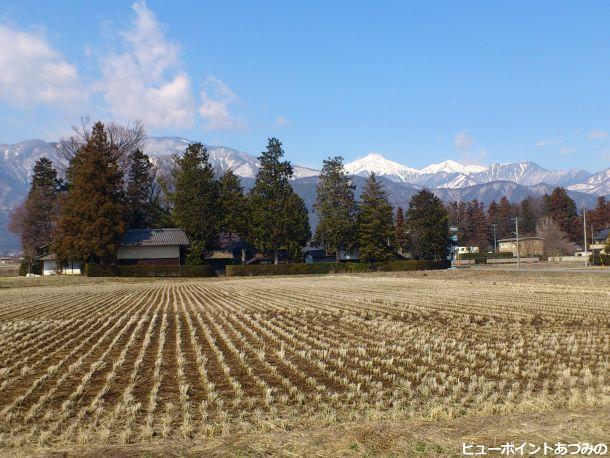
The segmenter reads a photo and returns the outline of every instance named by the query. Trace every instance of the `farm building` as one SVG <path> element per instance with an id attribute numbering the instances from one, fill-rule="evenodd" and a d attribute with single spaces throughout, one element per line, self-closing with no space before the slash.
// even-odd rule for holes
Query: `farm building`
<path id="1" fill-rule="evenodd" d="M 51 275 L 63 274 L 64 275 L 80 275 L 82 272 L 82 261 L 68 261 L 67 263 L 58 266 L 56 256 L 54 252 L 49 254 L 45 255 L 38 258 L 43 264 L 42 270 L 42 274 L 46 276 Z"/>
<path id="2" fill-rule="evenodd" d="M 336 262 L 338 258 L 334 255 L 327 255 L 326 251 L 323 249 L 315 247 L 308 247 L 304 249 L 303 248 L 302 253 L 306 264 L 311 264 L 323 262 Z"/>
<path id="3" fill-rule="evenodd" d="M 517 248 L 517 238 L 510 238 L 498 240 L 498 247 L 500 252 L 512 252 L 516 257 L 518 253 L 521 257 L 534 256 L 540 256 L 544 254 L 544 239 L 540 237 L 523 237 L 519 238 L 518 249 Z"/>
<path id="4" fill-rule="evenodd" d="M 181 229 L 173 228 L 165 229 L 142 229 L 128 230 L 121 239 L 117 252 L 117 263 L 121 265 L 184 265 L 185 252 L 189 242 L 187 237 Z M 58 266 L 57 259 L 54 252 L 37 258 L 43 262 L 42 275 L 54 275 L 58 274 L 71 275 L 81 275 L 83 266 L 81 261 L 69 261 L 63 265 Z"/>
<path id="5" fill-rule="evenodd" d="M 591 242 L 590 248 L 593 252 L 600 253 L 605 253 L 605 250 L 604 250 L 606 242 L 610 236 L 610 228 L 606 228 L 599 231 L 594 234 L 592 244 Z M 605 254 L 610 254 L 609 252 Z"/>
<path id="6" fill-rule="evenodd" d="M 123 265 L 173 265 L 178 266 L 184 264 L 186 249 L 189 243 L 187 236 L 182 229 L 176 228 L 166 228 L 162 229 L 140 229 L 128 230 L 121 239 L 119 247 L 117 251 L 117 263 Z"/>

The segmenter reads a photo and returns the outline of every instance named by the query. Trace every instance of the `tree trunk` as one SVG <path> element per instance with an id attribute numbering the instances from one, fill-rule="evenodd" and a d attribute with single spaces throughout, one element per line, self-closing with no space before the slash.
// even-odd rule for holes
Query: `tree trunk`
<path id="1" fill-rule="evenodd" d="M 275 249 L 274 252 L 274 263 L 275 265 L 279 264 L 279 254 L 277 249 Z"/>

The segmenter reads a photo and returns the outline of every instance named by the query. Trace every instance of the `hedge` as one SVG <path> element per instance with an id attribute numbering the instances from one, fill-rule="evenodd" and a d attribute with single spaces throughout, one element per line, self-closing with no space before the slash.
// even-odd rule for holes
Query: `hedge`
<path id="1" fill-rule="evenodd" d="M 93 264 L 86 264 L 85 269 L 85 274 L 89 277 L 211 277 L 216 276 L 213 266 L 205 265 L 172 266 L 162 265 L 126 265 L 104 266 Z"/>
<path id="2" fill-rule="evenodd" d="M 450 267 L 450 261 L 444 260 L 433 261 L 429 260 L 409 260 L 407 261 L 392 261 L 385 263 L 360 263 L 356 262 L 340 263 L 291 264 L 267 265 L 228 265 L 226 269 L 226 276 L 249 276 L 294 275 L 303 275 L 337 273 L 349 273 L 379 271 L 389 272 L 394 271 L 405 271 L 428 270 L 445 269 Z"/>
<path id="3" fill-rule="evenodd" d="M 596 254 L 589 257 L 590 261 L 593 265 L 602 266 L 610 266 L 610 255 L 602 254 Z"/>
<path id="4" fill-rule="evenodd" d="M 29 273 L 38 275 L 42 275 L 43 268 L 43 264 L 41 260 L 37 260 L 32 263 L 30 271 L 30 264 L 26 261 L 21 261 L 19 268 L 19 276 L 25 276 Z"/>

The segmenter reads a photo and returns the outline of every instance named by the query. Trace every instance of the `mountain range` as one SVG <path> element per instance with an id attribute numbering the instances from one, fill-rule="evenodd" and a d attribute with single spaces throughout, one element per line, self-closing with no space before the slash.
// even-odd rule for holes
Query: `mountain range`
<path id="1" fill-rule="evenodd" d="M 347 172 L 354 176 L 353 180 L 358 197 L 365 179 L 370 173 L 375 173 L 386 187 L 393 205 L 407 206 L 411 196 L 424 187 L 429 188 L 445 201 L 477 199 L 487 204 L 504 196 L 513 201 L 519 201 L 530 195 L 538 196 L 551 192 L 555 186 L 564 186 L 579 206 L 593 207 L 598 196 L 610 196 L 610 168 L 594 173 L 579 169 L 559 170 L 548 170 L 530 161 L 515 163 L 494 163 L 489 166 L 463 164 L 450 160 L 417 169 L 388 159 L 379 154 L 372 153 L 345 165 Z M 46 156 L 60 166 L 64 165 L 58 151 L 58 143 L 39 140 L 30 140 L 10 145 L 0 143 L 0 252 L 13 250 L 17 245 L 17 240 L 6 231 L 6 223 L 10 210 L 20 203 L 27 194 L 29 176 L 36 159 Z M 208 146 L 210 161 L 219 175 L 230 168 L 240 177 L 245 188 L 249 189 L 252 185 L 258 169 L 258 162 L 256 156 L 223 146 Z M 173 155 L 183 152 L 191 141 L 177 137 L 149 137 L 143 149 L 159 167 L 166 167 Z M 293 187 L 305 201 L 310 210 L 312 226 L 316 225 L 317 217 L 311 210 L 314 200 L 319 171 L 308 167 L 294 165 Z"/>

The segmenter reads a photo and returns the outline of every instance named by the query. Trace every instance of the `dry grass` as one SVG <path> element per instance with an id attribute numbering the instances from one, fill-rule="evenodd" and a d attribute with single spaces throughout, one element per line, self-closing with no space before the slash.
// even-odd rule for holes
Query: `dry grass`
<path id="1" fill-rule="evenodd" d="M 207 454 L 322 454 L 329 450 L 340 454 L 453 454 L 472 426 L 480 425 L 474 436 L 495 438 L 489 421 L 533 421 L 541 436 L 564 434 L 563 423 L 551 427 L 552 419 L 575 414 L 579 425 L 603 425 L 598 418 L 607 417 L 610 394 L 610 293 L 605 276 L 562 273 L 479 272 L 475 271 L 260 279 L 123 281 L 70 278 L 47 279 L 29 288 L 8 285 L 0 295 L 0 446 L 8 453 L 60 450 L 137 451 L 174 444 Z"/>

